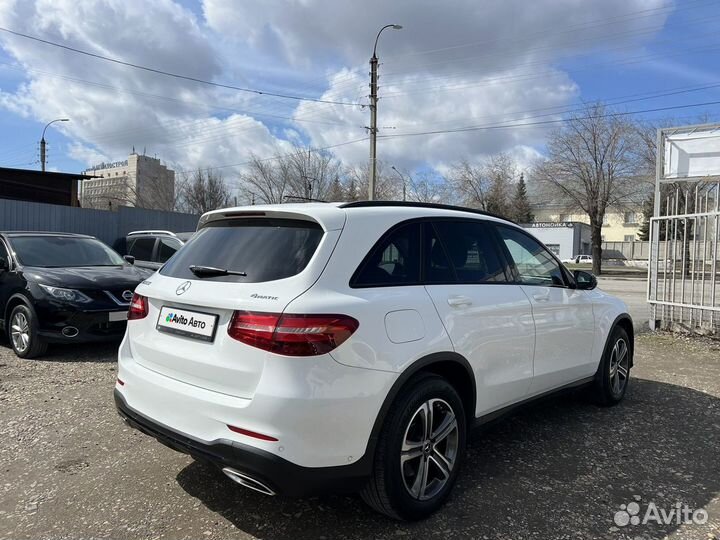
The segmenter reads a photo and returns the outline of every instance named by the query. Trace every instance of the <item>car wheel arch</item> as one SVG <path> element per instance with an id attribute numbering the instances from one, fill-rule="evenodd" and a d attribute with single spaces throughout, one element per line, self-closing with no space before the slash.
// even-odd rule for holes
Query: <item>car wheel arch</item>
<path id="1" fill-rule="evenodd" d="M 415 361 L 402 372 L 393 384 L 384 401 L 376 417 L 370 436 L 366 450 L 365 456 L 373 456 L 378 438 L 388 412 L 390 408 L 404 387 L 417 376 L 424 373 L 442 376 L 454 387 L 460 396 L 466 411 L 466 420 L 470 426 L 475 417 L 476 389 L 475 378 L 470 364 L 466 358 L 455 352 L 447 351 L 427 355 Z"/>
<path id="2" fill-rule="evenodd" d="M 11 314 L 13 309 L 19 305 L 24 305 L 35 315 L 36 315 L 35 311 L 30 300 L 26 296 L 21 293 L 15 293 L 9 297 L 5 307 L 4 314 L 5 327 L 6 332 L 9 328 Z"/>
<path id="3" fill-rule="evenodd" d="M 611 327 L 610 333 L 608 336 L 608 340 L 614 329 L 618 326 L 622 327 L 627 333 L 630 340 L 630 367 L 633 367 L 634 361 L 634 346 L 635 336 L 633 323 L 629 314 L 623 313 L 616 318 Z"/>
<path id="4" fill-rule="evenodd" d="M 635 337 L 634 332 L 634 328 L 631 316 L 627 313 L 622 313 L 617 316 L 609 326 L 609 330 L 606 337 L 601 356 L 599 359 L 598 373 L 601 368 L 603 359 L 607 353 L 608 349 L 611 345 L 610 341 L 614 331 L 618 326 L 625 330 L 630 340 L 630 367 L 633 367 L 634 361 L 634 341 Z"/>

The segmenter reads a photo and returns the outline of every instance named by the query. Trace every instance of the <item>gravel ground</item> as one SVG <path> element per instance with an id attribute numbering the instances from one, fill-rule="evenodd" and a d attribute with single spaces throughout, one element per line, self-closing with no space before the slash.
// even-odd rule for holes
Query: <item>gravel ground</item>
<path id="1" fill-rule="evenodd" d="M 557 398 L 522 411 L 480 433 L 469 448 L 469 456 L 453 496 L 444 509 L 426 521 L 413 524 L 396 523 L 373 513 L 356 497 L 332 496 L 300 500 L 266 497 L 234 485 L 219 472 L 171 450 L 125 426 L 114 411 L 112 392 L 116 370 L 113 345 L 52 349 L 44 360 L 18 360 L 0 340 L 0 538 L 258 538 L 267 539 L 411 537 L 415 538 L 558 539 L 605 538 L 720 538 L 720 343 L 646 333 L 638 339 L 636 365 L 626 401 L 616 408 L 602 409 L 589 404 L 578 395 Z M 651 501 L 665 512 L 681 501 L 693 509 L 704 508 L 711 516 L 705 525 L 650 524 L 619 527 L 612 520 L 623 504 L 640 503 L 640 518 Z"/>

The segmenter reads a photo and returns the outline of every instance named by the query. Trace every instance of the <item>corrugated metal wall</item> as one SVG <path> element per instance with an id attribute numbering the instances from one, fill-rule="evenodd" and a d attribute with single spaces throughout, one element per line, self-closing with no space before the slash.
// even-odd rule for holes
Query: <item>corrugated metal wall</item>
<path id="1" fill-rule="evenodd" d="M 178 232 L 195 231 L 199 216 L 189 214 L 125 207 L 121 207 L 116 211 L 108 211 L 12 200 L 0 199 L 0 231 L 21 230 L 83 233 L 95 236 L 110 246 L 115 246 L 129 231 L 147 229 L 157 229 Z"/>

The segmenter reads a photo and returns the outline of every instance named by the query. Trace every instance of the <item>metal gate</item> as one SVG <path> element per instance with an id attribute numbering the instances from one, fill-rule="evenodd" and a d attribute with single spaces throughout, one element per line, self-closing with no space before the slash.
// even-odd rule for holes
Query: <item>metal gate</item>
<path id="1" fill-rule="evenodd" d="M 703 333 L 720 333 L 720 190 L 720 123 L 662 129 L 658 131 L 654 216 L 650 224 L 650 254 L 647 297 L 651 307 L 650 328 L 680 329 Z"/>

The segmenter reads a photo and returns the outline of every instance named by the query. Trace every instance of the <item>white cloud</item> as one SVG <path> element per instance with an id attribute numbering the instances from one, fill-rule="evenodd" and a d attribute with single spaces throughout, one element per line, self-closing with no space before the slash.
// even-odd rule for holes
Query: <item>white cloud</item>
<path id="1" fill-rule="evenodd" d="M 302 2 L 267 0 L 261 10 L 249 5 L 241 6 L 218 0 L 204 0 L 203 9 L 209 27 L 243 47 L 271 48 L 282 53 L 282 61 L 299 69 L 315 65 L 335 65 L 322 99 L 367 103 L 367 62 L 377 30 L 386 23 L 400 23 L 405 27 L 401 31 L 386 30 L 379 43 L 380 69 L 379 134 L 392 137 L 378 140 L 378 158 L 405 168 L 426 165 L 438 167 L 461 158 L 477 158 L 504 150 L 527 162 L 542 146 L 547 127 L 491 130 L 401 138 L 392 136 L 404 133 L 491 124 L 509 120 L 520 123 L 540 114 L 543 120 L 560 117 L 549 113 L 579 97 L 581 91 L 565 73 L 553 67 L 559 57 L 590 51 L 613 35 L 612 47 L 637 44 L 663 26 L 667 12 L 656 10 L 670 5 L 667 0 L 608 0 L 601 2 L 570 0 L 479 2 L 475 0 L 455 0 L 451 3 L 426 0 L 366 0 L 361 6 L 335 0 L 306 0 Z M 316 147 L 331 146 L 363 136 L 358 127 L 369 125 L 369 110 L 308 102 L 300 103 L 294 117 L 341 121 L 348 126 L 299 124 Z M 359 163 L 367 159 L 368 143 L 356 143 L 333 150 L 346 162 Z"/>
<path id="2" fill-rule="evenodd" d="M 428 0 L 367 0 L 361 4 L 332 0 L 265 0 L 262 4 L 204 0 L 201 19 L 171 0 L 106 0 L 102 2 L 78 2 L 74 0 L 6 0 L 0 4 L 0 25 L 110 57 L 201 78 L 343 101 L 367 103 L 367 61 L 378 28 L 388 22 L 402 23 L 405 29 L 382 34 L 379 121 L 381 136 L 520 120 L 566 105 L 580 95 L 580 88 L 555 63 L 561 56 L 590 50 L 603 43 L 611 29 L 612 45 L 636 43 L 633 31 L 663 27 L 664 14 L 646 17 L 631 14 L 668 5 L 668 0 L 536 0 L 432 2 Z M 113 64 L 1 33 L 0 44 L 26 71 L 26 80 L 15 90 L 0 91 L 0 107 L 43 122 L 65 115 L 73 120 L 60 128 L 74 140 L 69 155 L 90 165 L 100 156 L 118 160 L 128 154 L 133 145 L 180 167 L 214 166 L 244 162 L 250 152 L 266 157 L 304 140 L 318 148 L 364 137 L 369 115 L 367 108 L 287 101 L 205 86 Z M 541 127 L 476 131 L 445 135 L 380 139 L 379 158 L 403 168 L 428 166 L 440 169 L 457 158 L 476 158 L 504 150 L 527 162 L 542 149 L 545 131 Z M 349 165 L 367 160 L 367 142 L 335 148 L 334 152 Z M 610 20 L 612 24 L 591 24 L 600 20 Z"/>

